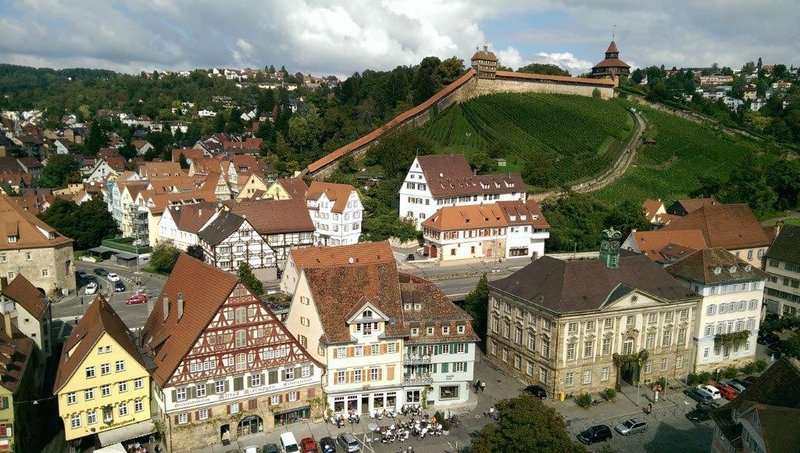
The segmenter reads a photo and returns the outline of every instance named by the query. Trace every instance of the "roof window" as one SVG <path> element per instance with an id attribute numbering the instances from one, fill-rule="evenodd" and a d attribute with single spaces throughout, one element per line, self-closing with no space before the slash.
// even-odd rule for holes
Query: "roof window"
<path id="1" fill-rule="evenodd" d="M 713 273 L 716 275 L 720 275 L 722 270 L 720 267 L 716 267 L 715 269 L 714 267 Z"/>

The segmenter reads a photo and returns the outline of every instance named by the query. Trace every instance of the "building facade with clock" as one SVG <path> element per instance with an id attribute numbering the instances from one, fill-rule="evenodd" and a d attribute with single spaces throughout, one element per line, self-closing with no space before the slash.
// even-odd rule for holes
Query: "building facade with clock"
<path id="1" fill-rule="evenodd" d="M 691 339 L 701 298 L 646 256 L 620 250 L 621 233 L 610 228 L 602 233 L 600 259 L 567 261 L 545 256 L 503 279 L 490 282 L 490 299 L 488 309 L 487 355 L 490 361 L 530 383 L 542 385 L 552 397 L 560 393 L 595 393 L 608 388 L 652 382 L 663 377 L 668 379 L 683 378 L 690 372 Z"/>

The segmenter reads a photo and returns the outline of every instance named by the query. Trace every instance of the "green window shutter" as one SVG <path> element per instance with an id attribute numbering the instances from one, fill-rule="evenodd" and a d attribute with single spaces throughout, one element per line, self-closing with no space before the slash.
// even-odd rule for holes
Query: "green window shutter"
<path id="1" fill-rule="evenodd" d="M 313 376 L 314 374 L 314 365 L 312 364 L 310 365 L 309 366 L 310 372 L 310 376 Z"/>
<path id="2" fill-rule="evenodd" d="M 195 399 L 196 397 L 196 386 L 190 386 L 188 389 L 188 398 L 191 399 Z"/>
<path id="3" fill-rule="evenodd" d="M 243 377 L 239 376 L 241 377 L 235 377 L 234 380 L 234 391 L 239 391 L 243 389 L 244 385 L 244 381 Z"/>
<path id="4" fill-rule="evenodd" d="M 229 391 L 230 384 L 228 380 L 226 379 L 224 383 L 224 391 L 227 392 Z"/>
<path id="5" fill-rule="evenodd" d="M 177 394 L 176 390 L 172 390 L 172 402 L 177 402 Z"/>
<path id="6" fill-rule="evenodd" d="M 213 395 L 215 392 L 215 387 L 214 383 L 207 383 L 206 386 L 206 395 Z"/>
<path id="7" fill-rule="evenodd" d="M 261 385 L 264 385 L 265 383 L 265 374 L 263 373 L 259 374 L 260 378 Z"/>
<path id="8" fill-rule="evenodd" d="M 449 363 L 443 363 L 442 366 L 442 373 L 446 373 L 449 372 Z"/>
<path id="9" fill-rule="evenodd" d="M 295 370 L 295 379 L 297 379 L 301 378 L 302 374 L 302 368 L 300 367 L 296 367 Z"/>
<path id="10" fill-rule="evenodd" d="M 268 372 L 268 383 L 270 384 L 274 384 L 278 382 L 278 373 L 276 370 L 272 370 Z"/>
<path id="11" fill-rule="evenodd" d="M 436 344 L 434 350 L 434 354 L 437 355 L 441 354 L 441 345 Z"/>

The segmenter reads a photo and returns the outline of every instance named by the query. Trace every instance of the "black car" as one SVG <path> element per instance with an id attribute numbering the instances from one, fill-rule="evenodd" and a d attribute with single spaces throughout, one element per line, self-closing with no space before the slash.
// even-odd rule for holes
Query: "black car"
<path id="1" fill-rule="evenodd" d="M 127 289 L 122 281 L 116 281 L 114 285 L 114 291 L 117 292 L 123 292 Z"/>
<path id="2" fill-rule="evenodd" d="M 734 378 L 733 381 L 743 386 L 743 387 L 748 388 L 752 383 L 752 381 L 747 379 Z"/>
<path id="3" fill-rule="evenodd" d="M 694 388 L 684 390 L 684 393 L 690 398 L 696 401 L 701 404 L 707 405 L 713 402 L 713 398 L 708 394 L 704 392 L 700 392 L 698 389 Z"/>
<path id="4" fill-rule="evenodd" d="M 591 427 L 580 433 L 577 437 L 580 441 L 588 445 L 590 445 L 596 442 L 600 442 L 608 440 L 612 438 L 612 433 L 610 427 L 606 425 L 597 425 Z"/>
<path id="5" fill-rule="evenodd" d="M 528 385 L 523 391 L 527 393 L 536 397 L 540 399 L 546 399 L 547 395 L 545 389 L 538 385 Z"/>
<path id="6" fill-rule="evenodd" d="M 280 453 L 280 449 L 277 444 L 271 443 L 270 444 L 264 445 L 262 449 L 262 453 Z"/>
<path id="7" fill-rule="evenodd" d="M 406 261 L 414 261 L 415 259 L 415 254 L 412 253 L 407 255 Z"/>
<path id="8" fill-rule="evenodd" d="M 708 409 L 698 408 L 693 410 L 686 414 L 686 418 L 691 421 L 697 422 L 701 422 L 706 421 L 710 419 L 710 414 Z"/>
<path id="9" fill-rule="evenodd" d="M 103 268 L 95 268 L 93 271 L 94 274 L 98 276 L 104 277 L 108 275 L 108 271 Z"/>
<path id="10" fill-rule="evenodd" d="M 320 450 L 321 448 L 322 453 L 333 453 L 337 452 L 337 447 L 336 443 L 333 438 L 329 437 L 323 437 L 319 442 Z"/>
<path id="11" fill-rule="evenodd" d="M 83 280 L 87 278 L 90 275 L 85 272 L 80 270 L 78 271 L 76 271 L 76 276 L 78 280 Z"/>

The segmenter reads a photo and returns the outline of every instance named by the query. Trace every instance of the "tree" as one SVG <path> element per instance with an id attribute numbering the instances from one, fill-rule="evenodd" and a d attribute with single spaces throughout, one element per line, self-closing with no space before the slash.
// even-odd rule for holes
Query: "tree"
<path id="1" fill-rule="evenodd" d="M 201 261 L 204 261 L 204 251 L 201 246 L 197 245 L 190 245 L 187 249 L 187 254 Z"/>
<path id="2" fill-rule="evenodd" d="M 529 185 L 544 188 L 552 187 L 556 181 L 555 180 L 553 169 L 549 162 L 540 154 L 533 154 L 525 163 L 521 171 L 521 175 L 524 181 Z"/>
<path id="3" fill-rule="evenodd" d="M 438 57 L 425 57 L 421 62 L 417 70 L 412 83 L 413 89 L 413 104 L 417 105 L 425 101 L 438 91 L 439 86 L 434 75 L 441 62 Z"/>
<path id="4" fill-rule="evenodd" d="M 483 174 L 492 173 L 497 167 L 497 162 L 489 156 L 487 152 L 483 151 L 477 151 L 469 157 L 469 163 L 471 168 L 478 174 Z"/>
<path id="5" fill-rule="evenodd" d="M 551 226 L 549 239 L 546 244 L 547 251 L 566 252 L 597 250 L 600 232 L 609 226 L 604 223 L 607 216 L 605 207 L 592 197 L 585 194 L 570 193 L 568 196 L 544 202 L 542 206 L 543 214 Z"/>
<path id="6" fill-rule="evenodd" d="M 518 72 L 562 76 L 570 76 L 571 74 L 567 71 L 560 67 L 554 64 L 532 63 L 518 69 Z"/>
<path id="7" fill-rule="evenodd" d="M 179 156 L 179 164 L 181 169 L 189 169 L 190 167 L 189 163 L 186 158 L 185 154 L 182 151 Z"/>
<path id="8" fill-rule="evenodd" d="M 487 317 L 489 293 L 487 274 L 483 273 L 476 286 L 467 296 L 464 303 L 464 307 L 468 314 L 472 317 L 473 323 L 473 327 L 475 331 L 484 342 L 486 338 L 487 328 Z"/>
<path id="9" fill-rule="evenodd" d="M 778 197 L 775 208 L 779 210 L 792 209 L 798 208 L 800 200 L 800 163 L 796 161 L 779 160 L 770 164 L 766 169 L 766 180 L 773 191 L 775 191 Z"/>
<path id="10" fill-rule="evenodd" d="M 169 242 L 160 242 L 152 251 L 149 267 L 155 272 L 165 274 L 169 274 L 172 270 L 181 252 L 173 245 Z"/>
<path id="11" fill-rule="evenodd" d="M 626 238 L 633 229 L 642 230 L 646 230 L 650 226 L 642 213 L 641 206 L 630 200 L 625 200 L 611 210 L 606 219 L 605 224 L 622 232 L 622 237 Z"/>
<path id="12" fill-rule="evenodd" d="M 563 418 L 555 409 L 547 406 L 539 399 L 531 395 L 524 394 L 518 397 L 501 400 L 495 406 L 500 418 L 498 422 L 486 425 L 473 440 L 472 451 L 476 453 L 537 452 L 586 452 L 585 447 L 572 440 L 572 436 L 566 429 Z"/>
<path id="13" fill-rule="evenodd" d="M 118 232 L 116 224 L 101 197 L 97 196 L 81 205 L 61 198 L 56 198 L 51 206 L 39 215 L 40 219 L 64 235 L 71 238 L 75 241 L 75 249 L 82 250 L 99 246 L 103 239 L 113 238 Z"/>
<path id="14" fill-rule="evenodd" d="M 244 260 L 240 265 L 237 274 L 241 281 L 253 291 L 257 296 L 261 296 L 263 293 L 263 284 L 258 280 L 254 274 L 251 266 Z"/>
<path id="15" fill-rule="evenodd" d="M 464 61 L 454 56 L 444 60 L 440 63 L 436 70 L 436 75 L 441 85 L 445 86 L 448 85 L 457 79 L 465 72 Z"/>
<path id="16" fill-rule="evenodd" d="M 107 138 L 100 122 L 96 121 L 91 124 L 89 130 L 89 134 L 84 144 L 83 155 L 92 157 L 97 155 L 100 149 L 107 146 Z"/>
<path id="17" fill-rule="evenodd" d="M 41 172 L 38 182 L 39 187 L 60 188 L 66 186 L 67 182 L 78 179 L 79 164 L 72 155 L 55 155 L 50 157 Z"/>
<path id="18" fill-rule="evenodd" d="M 758 217 L 762 217 L 773 209 L 778 196 L 767 183 L 763 162 L 751 153 L 731 172 L 727 182 L 720 191 L 720 200 L 726 203 L 747 203 Z"/>

